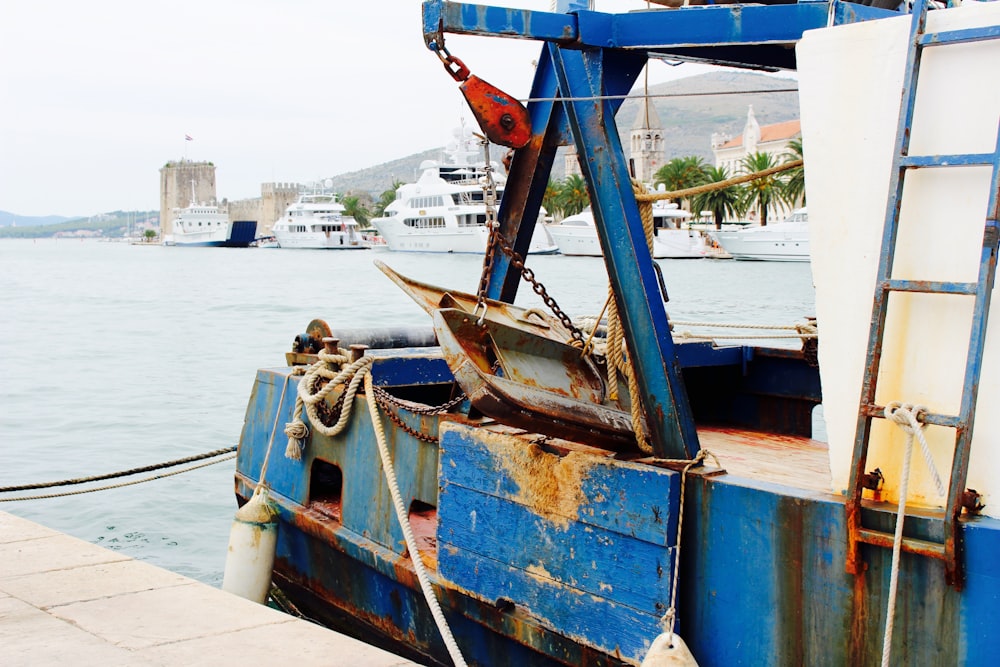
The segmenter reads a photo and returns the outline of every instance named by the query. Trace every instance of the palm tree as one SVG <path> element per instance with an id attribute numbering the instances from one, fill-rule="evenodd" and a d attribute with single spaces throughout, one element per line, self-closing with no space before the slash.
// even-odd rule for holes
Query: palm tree
<path id="1" fill-rule="evenodd" d="M 590 203 L 589 195 L 587 189 L 586 182 L 582 176 L 576 174 L 566 177 L 560 186 L 559 193 L 557 199 L 559 208 L 565 216 L 569 216 L 577 214 L 584 210 Z"/>
<path id="2" fill-rule="evenodd" d="M 356 195 L 346 195 L 340 198 L 341 204 L 345 207 L 344 216 L 353 218 L 361 228 L 367 227 L 370 216 L 368 208 L 361 202 L 361 198 Z"/>
<path id="3" fill-rule="evenodd" d="M 744 210 L 756 210 L 760 212 L 761 226 L 766 226 L 768 209 L 771 205 L 782 201 L 782 182 L 776 173 L 749 182 L 743 188 L 741 204 Z M 778 165 L 772 153 L 758 152 L 744 156 L 742 163 L 742 171 L 748 174 L 758 172 Z"/>
<path id="4" fill-rule="evenodd" d="M 388 205 L 395 201 L 397 189 L 404 183 L 398 180 L 394 180 L 391 189 L 386 190 L 381 193 L 378 199 L 375 203 L 372 215 L 373 218 L 383 217 L 385 209 Z"/>
<path id="5" fill-rule="evenodd" d="M 692 197 L 692 212 L 710 211 L 713 213 L 716 229 L 721 229 L 723 219 L 728 215 L 737 216 L 742 213 L 741 200 L 741 189 L 737 184 L 725 188 L 705 192 Z M 706 179 L 706 184 L 722 182 L 728 179 L 729 175 L 725 167 L 707 167 L 705 171 Z"/>
<path id="6" fill-rule="evenodd" d="M 707 166 L 702 158 L 695 156 L 675 157 L 654 173 L 654 185 L 663 184 L 668 191 L 677 191 L 697 186 L 705 183 Z M 677 198 L 673 200 L 680 206 L 683 198 Z"/>
<path id="7" fill-rule="evenodd" d="M 805 204 L 805 188 L 804 165 L 785 171 L 782 198 L 789 206 L 793 207 Z M 790 162 L 803 159 L 802 139 L 798 138 L 789 142 L 788 146 L 789 150 L 783 155 L 783 163 Z"/>
<path id="8" fill-rule="evenodd" d="M 549 180 L 543 195 L 542 204 L 548 214 L 554 216 L 563 214 L 559 204 L 560 192 L 560 186 L 557 181 Z"/>

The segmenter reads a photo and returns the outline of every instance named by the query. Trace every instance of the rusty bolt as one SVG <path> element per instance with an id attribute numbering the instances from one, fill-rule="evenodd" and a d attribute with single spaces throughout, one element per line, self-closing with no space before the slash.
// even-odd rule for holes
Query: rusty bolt
<path id="1" fill-rule="evenodd" d="M 515 120 L 511 114 L 505 113 L 500 117 L 499 122 L 504 129 L 508 131 L 512 130 L 516 124 Z"/>
<path id="2" fill-rule="evenodd" d="M 878 491 L 881 487 L 884 481 L 884 476 L 880 469 L 877 467 L 874 471 L 864 474 L 862 478 L 862 487 L 869 490 Z"/>
<path id="3" fill-rule="evenodd" d="M 985 506 L 982 502 L 982 496 L 974 489 L 967 489 L 962 495 L 961 503 L 963 508 L 970 514 L 978 514 Z"/>
<path id="4" fill-rule="evenodd" d="M 325 351 L 329 354 L 337 354 L 339 347 L 339 339 L 332 337 L 324 337 L 322 340 L 324 347 Z"/>
<path id="5" fill-rule="evenodd" d="M 368 346 L 364 344 L 352 344 L 349 346 L 350 350 L 350 358 L 352 363 L 359 360 L 364 354 L 365 350 L 367 350 Z"/>

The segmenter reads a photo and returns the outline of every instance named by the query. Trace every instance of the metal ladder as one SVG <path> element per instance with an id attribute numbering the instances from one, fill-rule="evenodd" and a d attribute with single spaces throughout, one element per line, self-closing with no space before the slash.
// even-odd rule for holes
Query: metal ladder
<path id="1" fill-rule="evenodd" d="M 996 272 L 998 243 L 998 200 L 1000 164 L 1000 136 L 993 154 L 909 155 L 910 131 L 913 118 L 921 58 L 924 48 L 988 40 L 1000 37 L 1000 26 L 926 33 L 929 0 L 914 0 L 901 104 L 876 285 L 846 508 L 848 532 L 847 571 L 856 574 L 864 571 L 859 552 L 861 543 L 892 548 L 894 534 L 864 527 L 862 523 L 862 495 L 868 477 L 865 473 L 872 421 L 883 416 L 884 406 L 875 405 L 876 386 L 882 352 L 890 292 L 918 292 L 945 295 L 973 296 L 975 300 L 959 415 L 920 413 L 920 422 L 955 428 L 955 443 L 944 521 L 944 543 L 904 537 L 901 550 L 944 560 L 946 583 L 960 589 L 963 583 L 961 533 L 959 519 L 963 506 L 973 502 L 965 488 L 990 300 Z M 909 169 L 963 167 L 993 166 L 977 283 L 895 279 L 891 278 L 899 224 L 904 181 Z"/>

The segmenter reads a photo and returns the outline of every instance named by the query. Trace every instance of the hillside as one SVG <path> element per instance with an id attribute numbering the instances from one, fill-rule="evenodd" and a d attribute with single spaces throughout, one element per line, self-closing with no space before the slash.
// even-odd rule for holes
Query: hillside
<path id="1" fill-rule="evenodd" d="M 0 227 L 9 227 L 13 226 L 26 227 L 54 224 L 65 222 L 71 219 L 63 216 L 25 216 L 19 215 L 5 211 L 0 211 Z"/>
<path id="2" fill-rule="evenodd" d="M 727 132 L 734 136 L 741 132 L 746 118 L 748 105 L 752 104 L 759 124 L 764 125 L 796 119 L 799 115 L 797 92 L 774 92 L 750 93 L 746 91 L 779 91 L 797 87 L 796 80 L 780 79 L 757 73 L 725 71 L 691 77 L 650 87 L 649 92 L 664 129 L 668 159 L 679 156 L 697 155 L 712 164 L 711 135 L 717 132 Z M 376 166 L 331 177 L 336 190 L 342 192 L 367 192 L 375 196 L 391 187 L 393 180 L 411 181 L 417 176 L 420 163 L 424 160 L 441 158 L 442 146 Z M 640 109 L 640 100 L 625 100 L 615 118 L 624 143 Z M 552 179 L 563 179 L 564 171 L 561 150 L 553 168 Z"/>

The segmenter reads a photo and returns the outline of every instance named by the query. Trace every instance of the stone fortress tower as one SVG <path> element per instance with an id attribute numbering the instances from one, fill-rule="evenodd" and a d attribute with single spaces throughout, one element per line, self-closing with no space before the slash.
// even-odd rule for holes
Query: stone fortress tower
<path id="1" fill-rule="evenodd" d="M 216 204 L 216 184 L 215 165 L 210 162 L 196 162 L 183 159 L 179 161 L 170 161 L 160 169 L 160 239 L 173 234 L 173 209 L 186 207 L 193 203 Z"/>

